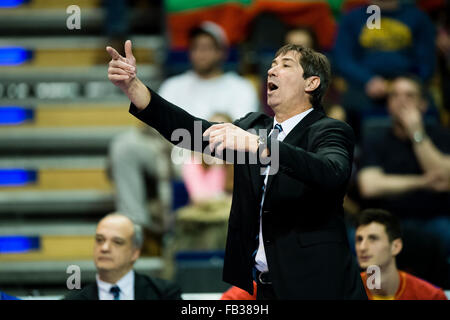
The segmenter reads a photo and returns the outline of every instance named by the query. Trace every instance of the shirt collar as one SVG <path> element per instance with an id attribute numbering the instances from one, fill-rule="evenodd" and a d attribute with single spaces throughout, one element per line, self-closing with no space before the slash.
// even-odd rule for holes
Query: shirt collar
<path id="1" fill-rule="evenodd" d="M 110 294 L 110 290 L 112 286 L 116 285 L 120 288 L 120 292 L 129 295 L 132 290 L 129 289 L 133 289 L 135 275 L 134 270 L 130 270 L 130 271 L 114 284 L 109 283 L 105 282 L 100 279 L 98 273 L 96 276 L 97 283 L 99 290 L 100 290 L 109 294 Z"/>
<path id="2" fill-rule="evenodd" d="M 308 114 L 315 108 L 311 108 L 290 118 L 286 120 L 281 123 L 277 121 L 275 116 L 274 119 L 273 128 L 275 128 L 275 125 L 279 123 L 282 127 L 283 129 L 283 133 L 284 133 L 286 137 L 292 129 Z"/>

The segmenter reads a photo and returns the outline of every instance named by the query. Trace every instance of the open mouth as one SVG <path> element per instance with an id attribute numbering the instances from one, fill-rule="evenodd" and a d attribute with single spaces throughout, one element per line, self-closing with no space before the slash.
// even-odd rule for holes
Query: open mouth
<path id="1" fill-rule="evenodd" d="M 278 89 L 278 86 L 275 84 L 271 82 L 268 83 L 268 88 L 269 92 L 272 92 Z"/>

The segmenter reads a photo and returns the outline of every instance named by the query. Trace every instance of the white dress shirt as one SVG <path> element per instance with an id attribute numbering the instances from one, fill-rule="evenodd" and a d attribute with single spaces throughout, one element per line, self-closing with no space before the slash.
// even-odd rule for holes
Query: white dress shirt
<path id="1" fill-rule="evenodd" d="M 135 275 L 133 269 L 124 276 L 115 284 L 108 283 L 100 280 L 98 273 L 96 276 L 96 280 L 98 288 L 98 292 L 99 300 L 114 300 L 114 297 L 110 290 L 116 284 L 120 289 L 119 300 L 134 300 L 134 287 Z"/>
<path id="2" fill-rule="evenodd" d="M 262 231 L 262 219 L 261 219 L 266 190 L 267 183 L 270 169 L 270 165 L 265 170 L 264 189 L 260 206 L 260 217 L 259 244 L 257 252 L 255 258 L 255 266 L 259 271 L 263 272 L 268 271 L 268 267 L 265 252 Z M 277 138 L 278 141 L 283 141 L 293 128 L 308 114 L 314 109 L 312 108 L 307 110 L 290 118 L 279 124 L 281 125 L 282 129 Z M 269 135 L 271 135 L 275 126 L 278 123 L 275 117 L 274 119 L 273 128 Z"/>

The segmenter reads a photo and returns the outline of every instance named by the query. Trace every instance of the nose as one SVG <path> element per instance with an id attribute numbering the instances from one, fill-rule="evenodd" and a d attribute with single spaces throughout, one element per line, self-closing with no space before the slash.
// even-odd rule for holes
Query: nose
<path id="1" fill-rule="evenodd" d="M 273 66 L 269 68 L 267 72 L 268 76 L 268 77 L 275 76 L 276 76 L 276 66 Z"/>
<path id="2" fill-rule="evenodd" d="M 367 243 L 366 239 L 363 239 L 357 243 L 357 247 L 359 251 L 364 252 L 367 250 Z"/>
<path id="3" fill-rule="evenodd" d="M 110 246 L 109 241 L 104 241 L 104 242 L 101 246 L 101 251 L 104 252 L 108 252 L 110 248 Z"/>

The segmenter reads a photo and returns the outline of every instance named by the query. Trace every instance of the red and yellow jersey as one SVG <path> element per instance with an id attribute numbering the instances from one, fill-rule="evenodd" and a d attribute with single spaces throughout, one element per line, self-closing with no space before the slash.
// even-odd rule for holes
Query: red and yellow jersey
<path id="1" fill-rule="evenodd" d="M 246 291 L 235 286 L 233 286 L 229 289 L 222 295 L 221 300 L 256 300 L 256 292 L 257 286 L 255 281 L 253 281 L 253 295 L 251 295 Z"/>
<path id="2" fill-rule="evenodd" d="M 448 300 L 443 290 L 435 286 L 428 282 L 403 271 L 399 271 L 400 283 L 397 291 L 394 296 L 378 296 L 371 293 L 366 284 L 367 278 L 366 272 L 362 272 L 361 275 L 365 288 L 369 300 Z"/>

